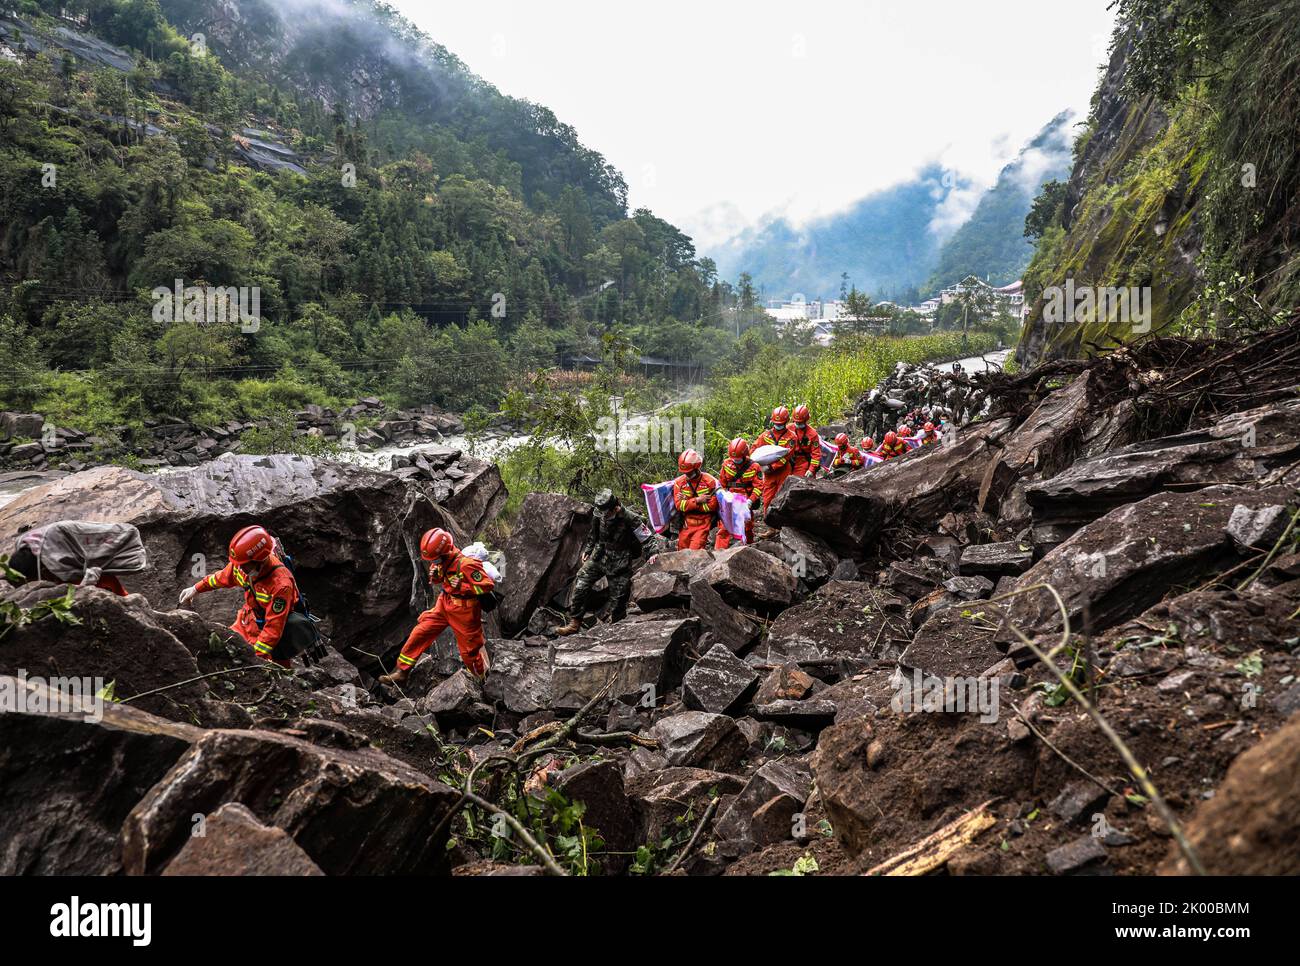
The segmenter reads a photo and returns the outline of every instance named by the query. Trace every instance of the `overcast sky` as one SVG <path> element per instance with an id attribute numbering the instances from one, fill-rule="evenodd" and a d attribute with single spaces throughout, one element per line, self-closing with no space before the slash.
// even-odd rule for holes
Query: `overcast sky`
<path id="1" fill-rule="evenodd" d="M 625 174 L 632 207 L 646 207 L 690 232 L 704 248 L 763 216 L 785 214 L 797 222 L 837 210 L 876 189 L 901 181 L 932 159 L 988 184 L 1021 144 L 1063 108 L 1085 115 L 1114 22 L 1105 0 L 622 0 L 392 0 L 395 7 L 503 92 L 547 105 Z"/>

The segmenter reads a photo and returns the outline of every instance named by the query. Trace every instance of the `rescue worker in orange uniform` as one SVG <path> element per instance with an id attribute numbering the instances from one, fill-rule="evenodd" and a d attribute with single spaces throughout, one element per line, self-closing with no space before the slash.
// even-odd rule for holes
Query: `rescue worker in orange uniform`
<path id="1" fill-rule="evenodd" d="M 863 438 L 860 442 L 858 447 L 861 454 L 865 457 L 866 454 L 873 453 L 876 447 L 875 440 L 869 436 Z"/>
<path id="2" fill-rule="evenodd" d="M 921 441 L 923 446 L 933 445 L 938 442 L 934 423 L 928 422 L 924 424 L 921 437 Z"/>
<path id="3" fill-rule="evenodd" d="M 822 457 L 820 436 L 810 424 L 810 412 L 806 405 L 800 404 L 793 410 L 793 432 L 794 448 L 791 454 L 791 466 L 794 475 L 805 477 L 816 477 L 819 471 Z"/>
<path id="4" fill-rule="evenodd" d="M 230 541 L 227 566 L 219 572 L 203 578 L 180 593 L 179 602 L 183 607 L 197 594 L 220 588 L 241 587 L 246 598 L 231 628 L 253 647 L 258 656 L 286 668 L 290 667 L 290 661 L 274 659 L 273 653 L 284 632 L 286 623 L 298 602 L 299 593 L 294 576 L 275 553 L 275 538 L 263 526 L 251 525 L 239 530 Z"/>
<path id="5" fill-rule="evenodd" d="M 718 480 L 719 486 L 727 491 L 744 495 L 750 502 L 751 515 L 746 524 L 746 544 L 753 544 L 753 512 L 757 507 L 760 500 L 758 489 L 760 467 L 749 459 L 750 445 L 743 437 L 738 437 L 729 443 L 728 456 L 721 465 Z M 719 526 L 715 542 L 715 549 L 725 549 L 731 545 L 733 537 L 724 526 Z"/>
<path id="6" fill-rule="evenodd" d="M 699 453 L 694 450 L 686 450 L 679 457 L 679 468 L 681 475 L 674 481 L 673 496 L 674 507 L 684 515 L 685 521 L 678 537 L 677 549 L 705 549 L 709 533 L 717 516 L 718 502 L 717 497 L 718 481 L 712 476 L 701 471 L 703 460 Z"/>
<path id="7" fill-rule="evenodd" d="M 379 678 L 380 682 L 401 685 L 405 682 L 418 659 L 448 626 L 452 628 L 461 658 L 468 671 L 479 680 L 486 678 L 489 662 L 482 625 L 482 596 L 493 590 L 495 583 L 479 560 L 461 553 L 450 534 L 441 528 L 433 528 L 422 536 L 420 548 L 422 558 L 430 563 L 428 578 L 431 585 L 441 584 L 441 592 L 433 607 L 422 613 L 402 649 L 394 671 Z"/>
<path id="8" fill-rule="evenodd" d="M 757 437 L 754 444 L 754 450 L 770 444 L 794 450 L 794 431 L 788 427 L 789 411 L 785 406 L 778 406 L 771 412 L 770 427 Z M 762 504 L 765 512 L 782 485 L 791 473 L 790 454 L 763 467 L 762 484 Z"/>
<path id="9" fill-rule="evenodd" d="M 885 434 L 881 445 L 876 453 L 885 460 L 893 459 L 908 452 L 907 446 L 893 430 Z"/>
<path id="10" fill-rule="evenodd" d="M 835 438 L 837 451 L 831 462 L 830 470 L 833 474 L 846 473 L 862 467 L 865 461 L 863 455 L 856 447 L 852 446 L 847 433 L 839 433 Z"/>

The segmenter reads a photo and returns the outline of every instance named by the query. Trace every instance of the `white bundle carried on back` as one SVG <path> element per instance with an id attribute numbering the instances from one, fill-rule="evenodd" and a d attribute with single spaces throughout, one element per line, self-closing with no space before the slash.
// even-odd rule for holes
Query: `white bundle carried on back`
<path id="1" fill-rule="evenodd" d="M 502 575 L 491 561 L 491 552 L 480 542 L 476 542 L 462 549 L 463 554 L 481 562 L 485 571 L 495 584 L 502 580 Z"/>
<path id="2" fill-rule="evenodd" d="M 761 466 L 767 466 L 786 456 L 790 452 L 789 448 L 773 444 L 768 444 L 755 449 L 750 455 L 750 459 Z"/>

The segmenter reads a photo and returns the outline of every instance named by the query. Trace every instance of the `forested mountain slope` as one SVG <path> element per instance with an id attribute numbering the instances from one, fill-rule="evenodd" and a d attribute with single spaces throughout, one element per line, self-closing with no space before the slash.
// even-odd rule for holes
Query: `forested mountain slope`
<path id="1" fill-rule="evenodd" d="M 505 97 L 389 10 L 361 2 L 317 5 L 91 0 L 70 4 L 25 0 L 0 25 L 8 55 L 0 59 L 0 323 L 9 352 L 0 405 L 31 409 L 96 430 L 154 415 L 181 412 L 203 422 L 379 392 L 397 405 L 493 406 L 511 375 L 575 351 L 598 351 L 607 334 L 648 350 L 707 360 L 726 350 L 729 334 L 716 326 L 730 292 L 682 232 L 645 210 L 627 214 L 623 178 L 543 107 Z M 259 290 L 260 331 L 155 319 L 150 291 L 176 281 Z"/>

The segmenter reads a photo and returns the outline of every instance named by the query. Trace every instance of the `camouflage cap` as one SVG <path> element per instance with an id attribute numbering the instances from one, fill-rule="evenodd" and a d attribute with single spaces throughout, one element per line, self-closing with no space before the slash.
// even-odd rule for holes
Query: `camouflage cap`
<path id="1" fill-rule="evenodd" d="M 611 490 L 607 488 L 598 492 L 595 497 L 593 502 L 595 507 L 602 510 L 609 509 L 616 501 L 614 496 Z"/>

